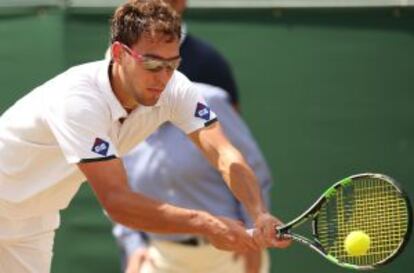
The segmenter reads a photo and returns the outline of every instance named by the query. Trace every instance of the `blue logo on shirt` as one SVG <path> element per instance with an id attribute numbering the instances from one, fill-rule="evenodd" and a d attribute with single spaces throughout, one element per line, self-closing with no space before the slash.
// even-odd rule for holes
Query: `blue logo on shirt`
<path id="1" fill-rule="evenodd" d="M 198 103 L 196 109 L 195 113 L 195 117 L 201 118 L 205 120 L 209 120 L 210 118 L 210 108 L 207 106 L 201 103 Z"/>
<path id="2" fill-rule="evenodd" d="M 104 140 L 100 139 L 101 138 L 96 138 L 94 144 L 92 148 L 92 151 L 103 156 L 106 156 L 108 152 L 109 148 L 109 143 Z"/>

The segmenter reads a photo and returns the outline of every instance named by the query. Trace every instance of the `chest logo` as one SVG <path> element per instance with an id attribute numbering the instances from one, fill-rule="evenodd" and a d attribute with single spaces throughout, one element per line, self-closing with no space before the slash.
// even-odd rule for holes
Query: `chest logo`
<path id="1" fill-rule="evenodd" d="M 210 121 L 210 108 L 207 106 L 201 103 L 198 103 L 196 109 L 195 113 L 195 117 L 201 118 L 208 121 L 209 119 Z"/>
<path id="2" fill-rule="evenodd" d="M 96 138 L 94 144 L 92 148 L 92 152 L 99 154 L 103 156 L 106 156 L 108 152 L 109 148 L 109 143 L 106 141 L 99 138 Z"/>

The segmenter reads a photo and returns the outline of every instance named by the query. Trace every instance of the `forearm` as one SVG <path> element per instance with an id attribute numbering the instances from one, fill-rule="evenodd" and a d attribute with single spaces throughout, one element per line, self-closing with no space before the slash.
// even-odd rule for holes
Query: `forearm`
<path id="1" fill-rule="evenodd" d="M 193 233 L 206 235 L 212 230 L 214 226 L 219 224 L 217 219 L 205 212 L 176 207 L 128 190 L 116 191 L 108 195 L 103 205 L 112 219 L 117 222 L 130 228 L 149 232 L 164 233 Z"/>
<path id="2" fill-rule="evenodd" d="M 263 200 L 259 184 L 254 173 L 240 153 L 236 149 L 232 148 L 219 155 L 218 168 L 222 174 L 223 178 L 235 196 L 245 207 L 253 221 L 261 214 L 267 212 L 266 206 Z"/>
<path id="3" fill-rule="evenodd" d="M 214 217 L 206 212 L 186 209 L 173 206 L 156 200 L 138 193 L 132 192 L 128 186 L 127 182 L 127 178 L 123 164 L 120 159 L 115 159 L 99 162 L 82 163 L 78 165 L 80 169 L 85 175 L 97 196 L 101 204 L 114 221 L 130 228 L 144 231 L 162 233 L 187 233 L 202 234 L 208 236 L 224 226 L 219 219 Z"/>
<path id="4" fill-rule="evenodd" d="M 258 167 L 256 166 L 258 165 L 253 165 L 253 170 L 258 180 L 260 189 L 261 191 L 262 198 L 267 210 L 270 211 L 271 207 L 270 200 L 270 192 L 272 184 L 272 179 L 270 175 L 271 174 L 266 171 L 266 172 L 261 171 L 254 167 L 254 166 Z M 254 223 L 245 207 L 239 202 L 238 205 L 239 214 L 241 218 L 239 219 L 249 228 L 253 228 L 255 223 Z"/>
<path id="5" fill-rule="evenodd" d="M 258 248 L 253 240 L 246 232 L 236 221 L 223 217 L 215 217 L 205 212 L 176 207 L 156 200 L 138 193 L 132 192 L 127 183 L 127 178 L 121 159 L 112 159 L 103 161 L 83 163 L 78 164 L 79 168 L 85 175 L 88 181 L 92 187 L 98 199 L 108 214 L 114 221 L 130 228 L 149 232 L 164 233 L 190 233 L 204 236 L 215 246 L 220 249 L 241 251 Z"/>

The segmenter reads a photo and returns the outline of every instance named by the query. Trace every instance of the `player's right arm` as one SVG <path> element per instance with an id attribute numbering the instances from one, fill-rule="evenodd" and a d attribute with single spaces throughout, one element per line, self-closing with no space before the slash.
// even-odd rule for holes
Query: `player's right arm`
<path id="1" fill-rule="evenodd" d="M 131 228 L 149 232 L 164 233 L 192 233 L 207 237 L 212 244 L 221 249 L 245 251 L 249 249 L 256 249 L 256 245 L 238 222 L 225 218 L 215 217 L 206 212 L 181 208 L 153 199 L 141 194 L 131 191 L 127 183 L 127 176 L 122 161 L 117 158 L 113 159 L 79 163 L 78 166 L 85 175 L 103 207 L 114 221 Z"/>

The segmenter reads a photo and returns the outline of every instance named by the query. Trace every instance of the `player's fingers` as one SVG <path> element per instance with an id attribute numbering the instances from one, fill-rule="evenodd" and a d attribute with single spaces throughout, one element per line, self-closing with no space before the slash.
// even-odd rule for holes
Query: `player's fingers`
<path id="1" fill-rule="evenodd" d="M 251 251 L 259 248 L 252 236 L 252 235 L 247 232 L 244 232 L 241 236 L 238 241 L 242 246 L 243 249 L 243 253 L 250 250 Z"/>
<path id="2" fill-rule="evenodd" d="M 261 249 L 252 239 L 248 241 L 245 245 L 245 250 L 242 252 L 245 253 L 255 251 L 259 251 Z"/>
<path id="3" fill-rule="evenodd" d="M 286 248 L 290 246 L 292 242 L 290 239 L 285 240 L 287 239 L 280 241 L 278 241 L 278 247 L 281 248 Z"/>
<path id="4" fill-rule="evenodd" d="M 248 248 L 247 250 L 252 251 L 259 251 L 257 250 L 261 249 L 260 245 L 257 244 L 253 239 L 254 238 L 248 238 L 247 244 L 245 244 L 249 247 Z"/>
<path id="5" fill-rule="evenodd" d="M 260 248 L 265 248 L 269 247 L 268 239 L 266 237 L 266 231 L 262 228 L 258 229 L 255 229 L 254 234 L 254 240 L 259 247 Z"/>
<path id="6" fill-rule="evenodd" d="M 272 247 L 273 245 L 273 241 L 275 238 L 275 234 L 274 230 L 273 225 L 266 225 L 259 229 L 261 234 L 261 237 L 258 237 L 258 242 L 262 248 Z"/>
<path id="7" fill-rule="evenodd" d="M 281 235 L 279 234 L 274 238 L 273 243 L 273 247 L 281 248 L 285 248 L 289 246 L 290 245 L 292 241 L 290 237 L 287 235 Z"/>
<path id="8" fill-rule="evenodd" d="M 273 246 L 277 248 L 285 248 L 289 247 L 292 241 L 289 239 L 278 239 L 280 240 L 276 240 L 273 242 Z"/>
<path id="9" fill-rule="evenodd" d="M 271 242 L 271 245 L 272 243 L 276 238 L 277 234 L 276 229 L 276 225 L 275 223 L 269 227 L 267 227 L 266 234 L 268 242 Z"/>

